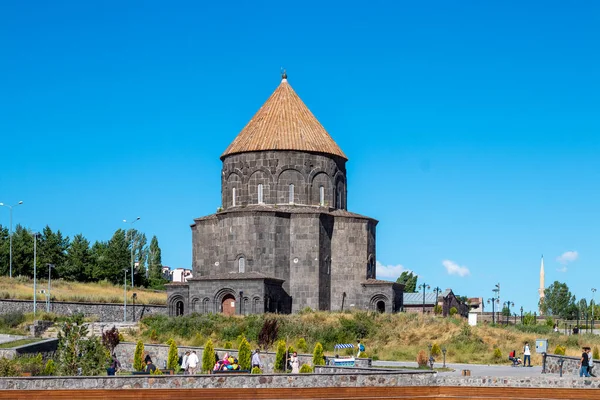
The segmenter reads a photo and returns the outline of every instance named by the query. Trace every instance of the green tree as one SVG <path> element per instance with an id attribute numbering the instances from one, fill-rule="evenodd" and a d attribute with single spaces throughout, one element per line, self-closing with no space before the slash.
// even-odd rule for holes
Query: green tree
<path id="1" fill-rule="evenodd" d="M 416 292 L 418 276 L 412 272 L 407 271 L 403 271 L 400 276 L 397 280 L 396 282 L 405 285 L 404 292 L 407 293 L 414 293 Z"/>
<path id="2" fill-rule="evenodd" d="M 286 345 L 285 341 L 281 340 L 280 339 L 277 346 L 277 350 L 275 358 L 274 370 L 276 371 L 283 372 L 285 371 L 285 367 L 286 359 L 285 361 L 286 353 Z"/>
<path id="3" fill-rule="evenodd" d="M 562 319 L 571 319 L 574 311 L 576 316 L 577 307 L 575 304 L 575 296 L 572 295 L 566 283 L 555 281 L 550 286 L 545 289 L 544 294 L 545 295 L 540 301 L 540 309 L 544 315 L 550 315 L 559 317 Z"/>
<path id="4" fill-rule="evenodd" d="M 9 275 L 9 251 L 10 244 L 9 228 L 0 225 L 0 275 Z"/>
<path id="5" fill-rule="evenodd" d="M 13 232 L 13 276 L 18 276 L 20 275 L 29 277 L 33 277 L 33 261 L 34 255 L 33 236 L 30 231 L 18 224 Z"/>
<path id="6" fill-rule="evenodd" d="M 95 250 L 101 250 L 99 256 L 96 260 L 96 266 L 94 276 L 95 280 L 100 280 L 105 279 L 116 284 L 122 284 L 124 277 L 123 269 L 127 269 L 129 278 L 130 279 L 129 273 L 131 265 L 130 260 L 130 253 L 128 244 L 125 238 L 125 231 L 119 228 L 114 234 L 110 241 L 104 247 L 101 243 Z"/>
<path id="7" fill-rule="evenodd" d="M 214 347 L 212 342 L 209 338 L 205 345 L 202 357 L 202 371 L 205 373 L 209 373 L 211 372 L 216 362 Z"/>
<path id="8" fill-rule="evenodd" d="M 169 346 L 167 361 L 167 369 L 175 371 L 176 373 L 179 371 L 180 367 L 179 362 L 178 349 L 177 347 L 174 339 L 170 339 L 167 343 Z"/>
<path id="9" fill-rule="evenodd" d="M 250 370 L 251 364 L 251 351 L 249 342 L 248 342 L 245 337 L 241 341 L 238 351 L 238 359 L 241 370 Z"/>
<path id="10" fill-rule="evenodd" d="M 42 268 L 46 271 L 47 264 L 52 264 L 57 268 L 50 271 L 55 278 L 58 271 L 61 272 L 63 271 L 66 258 L 66 253 L 69 247 L 70 242 L 68 237 L 63 237 L 61 231 L 53 232 L 52 229 L 47 225 L 42 231 L 38 241 L 37 250 L 37 259 L 38 271 Z M 63 277 L 62 274 L 59 276 Z"/>
<path id="11" fill-rule="evenodd" d="M 501 313 L 502 316 L 510 316 L 511 314 L 509 307 L 505 305 L 506 306 L 503 306 Z"/>
<path id="12" fill-rule="evenodd" d="M 83 282 L 92 280 L 92 270 L 93 260 L 89 241 L 81 234 L 76 234 L 73 238 L 67 250 L 64 265 L 59 269 L 58 274 L 60 277 L 66 280 Z"/>
<path id="13" fill-rule="evenodd" d="M 144 349 L 144 343 L 140 340 L 136 343 L 136 347 L 134 353 L 134 357 L 133 366 L 134 370 L 138 371 L 142 371 L 145 367 L 143 359 Z"/>
<path id="14" fill-rule="evenodd" d="M 99 375 L 106 369 L 109 358 L 108 350 L 101 344 L 100 339 L 96 336 L 88 337 L 88 331 L 87 326 L 83 324 L 83 320 L 81 316 L 75 316 L 64 322 L 61 326 L 58 336 L 59 342 L 55 357 L 58 365 L 57 371 L 59 375 L 68 376 L 72 376 L 76 375 L 81 371 L 82 375 L 89 376 Z"/>
<path id="15" fill-rule="evenodd" d="M 313 355 L 313 361 L 312 359 L 313 366 L 320 365 L 325 365 L 325 361 L 324 356 L 323 347 L 321 343 L 317 342 L 314 348 Z"/>
<path id="16" fill-rule="evenodd" d="M 153 235 L 148 251 L 148 283 L 149 287 L 157 289 L 164 289 L 164 286 L 168 281 L 164 279 L 162 273 L 162 269 L 161 250 L 159 246 L 157 237 Z"/>

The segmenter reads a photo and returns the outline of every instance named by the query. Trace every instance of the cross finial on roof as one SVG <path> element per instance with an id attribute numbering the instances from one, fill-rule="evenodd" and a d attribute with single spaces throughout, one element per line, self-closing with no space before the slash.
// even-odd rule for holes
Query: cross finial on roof
<path id="1" fill-rule="evenodd" d="M 282 69 L 282 80 L 287 80 L 287 74 L 285 69 Z"/>

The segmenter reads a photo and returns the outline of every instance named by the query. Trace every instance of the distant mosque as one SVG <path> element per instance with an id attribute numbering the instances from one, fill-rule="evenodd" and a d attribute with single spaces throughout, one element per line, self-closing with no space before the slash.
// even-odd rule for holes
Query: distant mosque
<path id="1" fill-rule="evenodd" d="M 543 254 L 541 258 L 540 277 L 540 286 L 538 290 L 539 294 L 539 302 L 540 306 L 545 296 L 545 278 L 544 265 L 544 261 Z M 542 315 L 542 312 L 541 307 L 539 307 L 539 314 Z"/>

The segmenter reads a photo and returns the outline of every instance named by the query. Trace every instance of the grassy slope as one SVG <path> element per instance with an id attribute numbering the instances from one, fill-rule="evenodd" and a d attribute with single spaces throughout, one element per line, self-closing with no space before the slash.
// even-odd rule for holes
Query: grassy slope
<path id="1" fill-rule="evenodd" d="M 231 341 L 236 349 L 239 335 L 244 335 L 256 346 L 258 333 L 265 318 L 277 318 L 280 323 L 278 339 L 288 339 L 288 343 L 295 346 L 299 338 L 305 338 L 310 353 L 317 340 L 322 343 L 327 354 L 333 354 L 333 344 L 338 343 L 355 343 L 357 338 L 362 338 L 368 355 L 383 360 L 415 361 L 417 353 L 421 350 L 428 351 L 428 345 L 435 343 L 447 348 L 446 362 L 493 363 L 508 364 L 508 353 L 514 349 L 521 357 L 524 343 L 528 341 L 532 350 L 532 362 L 539 365 L 542 357 L 535 353 L 535 338 L 549 338 L 551 354 L 558 343 L 567 347 L 567 355 L 580 355 L 580 345 L 600 346 L 600 338 L 591 335 L 569 336 L 554 333 L 546 326 L 530 327 L 544 333 L 526 333 L 514 327 L 495 327 L 489 326 L 469 327 L 464 319 L 445 318 L 412 314 L 377 314 L 361 312 L 349 313 L 330 313 L 318 312 L 299 315 L 275 315 L 240 317 L 227 317 L 218 315 L 170 318 L 158 316 L 145 319 L 142 336 L 143 340 L 163 343 L 173 336 L 179 344 L 202 346 L 209 337 L 217 347 L 223 347 L 226 341 Z M 493 355 L 495 347 L 500 348 L 501 358 L 495 359 Z"/>
<path id="2" fill-rule="evenodd" d="M 107 282 L 89 283 L 69 282 L 61 280 L 52 280 L 51 294 L 53 300 L 62 301 L 93 302 L 100 302 L 123 303 L 123 286 L 116 286 Z M 7 277 L 0 277 L 0 298 L 21 299 L 25 299 L 29 300 L 33 299 L 33 280 L 21 277 L 15 278 L 11 280 Z M 166 304 L 167 292 L 159 292 L 146 290 L 134 287 L 133 291 L 129 288 L 128 291 L 128 301 L 131 301 L 132 292 L 137 293 L 137 302 L 143 304 Z M 47 289 L 47 280 L 37 280 L 38 296 L 38 301 L 45 301 L 45 294 L 40 294 L 38 290 Z"/>

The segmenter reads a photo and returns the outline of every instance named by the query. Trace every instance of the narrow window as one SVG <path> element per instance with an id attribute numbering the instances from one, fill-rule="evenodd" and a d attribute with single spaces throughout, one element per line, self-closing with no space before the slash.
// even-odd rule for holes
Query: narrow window
<path id="1" fill-rule="evenodd" d="M 290 184 L 289 187 L 289 203 L 292 204 L 294 203 L 294 184 Z"/>
<path id="2" fill-rule="evenodd" d="M 236 188 L 233 188 L 232 191 L 232 206 L 236 206 Z"/>
<path id="3" fill-rule="evenodd" d="M 338 187 L 337 192 L 336 207 L 339 209 L 343 208 L 342 207 L 341 190 L 342 189 Z"/>
<path id="4" fill-rule="evenodd" d="M 245 271 L 245 259 L 244 257 L 240 257 L 238 261 L 239 267 L 239 273 L 244 273 Z"/>
<path id="5" fill-rule="evenodd" d="M 263 203 L 263 184 L 258 184 L 258 203 L 261 204 Z"/>
<path id="6" fill-rule="evenodd" d="M 321 186 L 319 188 L 319 202 L 320 206 L 324 206 L 325 204 L 325 195 L 324 188 L 325 187 Z"/>

